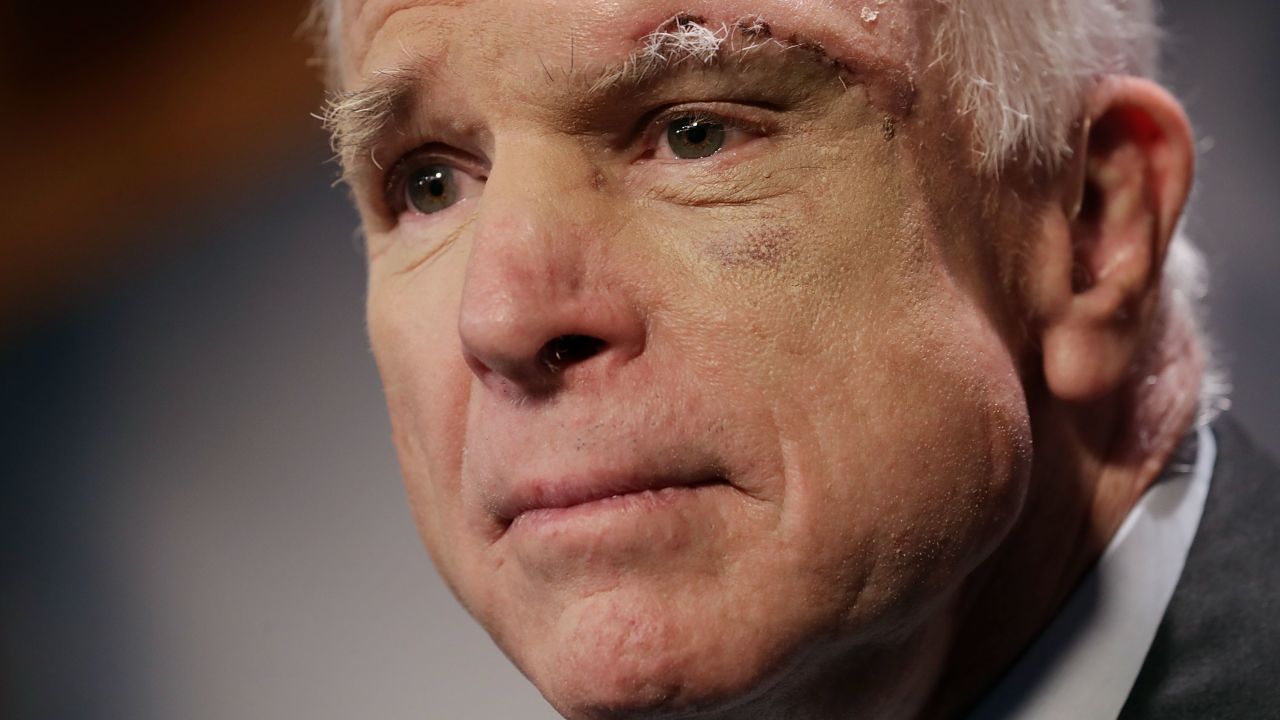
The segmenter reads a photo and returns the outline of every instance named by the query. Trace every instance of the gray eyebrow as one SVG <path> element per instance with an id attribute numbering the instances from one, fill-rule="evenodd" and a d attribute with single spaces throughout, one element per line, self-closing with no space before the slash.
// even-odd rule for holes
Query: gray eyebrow
<path id="1" fill-rule="evenodd" d="M 404 120 L 419 94 L 420 72 L 411 65 L 375 71 L 373 81 L 363 88 L 353 91 L 332 93 L 326 102 L 319 117 L 331 137 L 331 146 L 341 162 L 344 169 L 349 171 L 356 166 L 359 156 L 369 152 L 371 163 L 380 167 L 372 153 L 386 133 L 399 125 Z"/>

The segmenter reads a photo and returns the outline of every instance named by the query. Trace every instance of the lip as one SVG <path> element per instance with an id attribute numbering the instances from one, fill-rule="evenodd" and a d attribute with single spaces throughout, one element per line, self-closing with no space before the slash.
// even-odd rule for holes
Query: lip
<path id="1" fill-rule="evenodd" d="M 557 511 L 568 511 L 631 497 L 638 497 L 678 489 L 695 489 L 706 486 L 728 484 L 723 474 L 708 471 L 683 475 L 620 473 L 606 473 L 560 477 L 555 479 L 538 479 L 516 483 L 508 494 L 496 503 L 493 511 L 506 528 L 528 516 L 553 514 Z"/>

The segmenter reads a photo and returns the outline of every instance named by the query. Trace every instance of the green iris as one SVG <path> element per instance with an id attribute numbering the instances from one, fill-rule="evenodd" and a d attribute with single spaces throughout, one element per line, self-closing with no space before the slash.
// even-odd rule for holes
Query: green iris
<path id="1" fill-rule="evenodd" d="M 457 202 L 458 191 L 453 169 L 444 165 L 433 164 L 424 166 L 416 170 L 410 175 L 406 190 L 406 198 L 411 207 L 422 214 L 431 214 L 442 211 Z"/>
<path id="2" fill-rule="evenodd" d="M 667 132 L 668 142 L 675 156 L 682 159 L 699 159 L 711 156 L 723 149 L 726 136 L 725 123 L 693 117 L 677 118 L 669 124 Z"/>

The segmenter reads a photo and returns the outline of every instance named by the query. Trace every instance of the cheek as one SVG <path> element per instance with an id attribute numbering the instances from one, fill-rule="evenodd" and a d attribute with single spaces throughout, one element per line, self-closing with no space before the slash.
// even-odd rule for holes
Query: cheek
<path id="1" fill-rule="evenodd" d="M 461 519 L 459 483 L 467 404 L 470 393 L 470 374 L 463 360 L 456 328 L 457 296 L 443 272 L 435 273 L 442 281 L 378 275 L 376 266 L 370 276 L 366 317 L 370 340 L 383 385 L 402 475 L 415 521 L 423 540 L 446 580 L 456 586 L 454 549 L 445 539 L 458 531 L 450 525 Z"/>
<path id="2" fill-rule="evenodd" d="M 768 270 L 781 268 L 793 261 L 797 252 L 797 234 L 791 224 L 771 214 L 764 214 L 755 221 L 740 224 L 723 232 L 711 235 L 703 251 L 704 256 L 714 265 L 726 271 L 733 273 L 755 270 Z"/>
<path id="3" fill-rule="evenodd" d="M 994 333 L 985 336 L 966 335 L 932 345 L 922 339 L 916 355 L 905 351 L 897 357 L 893 380 L 885 378 L 892 395 L 883 399 L 886 430 L 871 439 L 882 450 L 867 455 L 883 457 L 867 473 L 883 480 L 871 493 L 884 530 L 878 539 L 879 576 L 869 583 L 884 595 L 878 601 L 899 608 L 933 609 L 977 567 L 1009 532 L 1025 495 L 1029 475 L 1030 443 L 1029 420 L 1016 375 L 1007 357 L 974 341 L 994 338 Z M 960 334 L 959 326 L 938 334 Z"/>
<path id="4" fill-rule="evenodd" d="M 936 610 L 1009 532 L 1025 494 L 1030 469 L 1030 423 L 1016 367 L 1000 336 L 978 308 L 941 274 L 932 275 L 919 291 L 896 293 L 902 304 L 885 297 L 875 307 L 878 318 L 868 320 L 822 363 L 834 372 L 846 371 L 836 390 L 812 400 L 818 410 L 809 444 L 818 482 L 799 482 L 795 491 L 809 494 L 796 500 L 793 526 L 811 544 L 848 537 L 848 557 L 831 556 L 830 561 L 842 565 L 854 558 L 868 568 L 854 614 L 861 619 L 867 613 L 892 626 L 914 623 Z"/>
<path id="5" fill-rule="evenodd" d="M 770 467 L 784 511 L 779 530 L 794 582 L 859 629 L 901 627 L 934 610 L 1008 532 L 1025 493 L 1030 457 L 1029 420 L 1015 363 L 997 330 L 929 249 L 938 241 L 923 236 L 901 212 L 869 214 L 853 237 L 839 237 L 826 228 L 850 226 L 840 218 L 808 223 L 803 233 L 793 224 L 768 218 L 705 243 L 703 257 L 716 281 L 699 303 L 726 308 L 714 323 L 699 324 L 700 338 L 713 338 L 717 356 L 740 359 L 699 368 L 719 385 L 734 389 L 735 411 L 754 414 L 751 426 L 761 430 L 753 446 L 778 448 Z"/>

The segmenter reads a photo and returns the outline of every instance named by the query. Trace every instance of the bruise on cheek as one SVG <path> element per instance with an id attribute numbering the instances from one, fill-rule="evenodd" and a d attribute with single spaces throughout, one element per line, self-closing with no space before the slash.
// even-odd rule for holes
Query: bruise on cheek
<path id="1" fill-rule="evenodd" d="M 765 219 L 749 223 L 744 226 L 724 232 L 713 237 L 706 247 L 706 255 L 718 265 L 727 269 L 740 269 L 757 268 L 774 269 L 785 265 L 795 254 L 795 233 L 790 224 L 776 219 Z"/>

